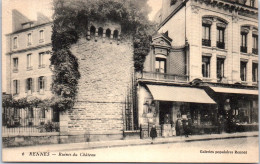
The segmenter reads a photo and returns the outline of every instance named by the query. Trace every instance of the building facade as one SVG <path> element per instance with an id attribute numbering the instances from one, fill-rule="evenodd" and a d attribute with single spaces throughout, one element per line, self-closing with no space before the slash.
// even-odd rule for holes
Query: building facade
<path id="1" fill-rule="evenodd" d="M 223 1 L 219 0 L 211 1 L 190 0 L 186 1 L 167 0 L 163 0 L 162 8 L 156 15 L 155 21 L 158 23 L 158 32 L 161 36 L 154 36 L 152 46 L 152 50 L 146 60 L 145 66 L 145 70 L 140 76 L 138 81 L 139 85 L 139 116 L 142 124 L 154 124 L 158 125 L 158 130 L 165 133 L 164 135 L 175 135 L 175 128 L 178 117 L 182 117 L 182 119 L 191 119 L 193 125 L 196 133 L 212 132 L 217 132 L 222 131 L 221 128 L 227 131 L 240 131 L 248 129 L 257 129 L 258 123 L 258 119 L 254 116 L 258 115 L 258 17 L 258 2 L 252 0 L 246 1 Z M 143 132 L 146 137 L 149 130 Z M 170 117 L 166 124 L 165 117 Z M 151 114 L 147 113 L 146 109 L 149 109 Z"/>
<path id="2" fill-rule="evenodd" d="M 3 112 L 4 124 L 3 129 L 4 145 L 9 146 L 45 143 L 58 143 L 77 142 L 94 141 L 110 139 L 122 139 L 126 126 L 133 127 L 131 121 L 125 122 L 124 115 L 128 115 L 133 120 L 132 113 L 126 112 L 133 108 L 129 100 L 131 90 L 133 82 L 134 67 L 133 56 L 133 48 L 131 38 L 125 39 L 121 39 L 121 25 L 109 20 L 105 22 L 89 22 L 88 30 L 85 37 L 80 38 L 77 43 L 72 45 L 70 50 L 75 55 L 78 60 L 81 77 L 78 86 L 78 94 L 73 108 L 64 112 L 58 112 L 54 109 L 43 109 L 39 108 L 27 109 L 5 109 Z M 52 22 L 44 16 L 39 13 L 37 21 L 31 21 L 16 10 L 13 10 L 13 32 L 7 35 L 8 44 L 8 51 L 6 55 L 7 69 L 7 92 L 13 99 L 17 99 L 27 98 L 29 101 L 34 98 L 45 99 L 49 99 L 53 97 L 51 90 L 51 85 L 53 76 L 52 67 L 50 60 L 52 47 L 51 43 L 52 29 Z M 20 143 L 15 142 L 16 138 L 20 136 L 26 136 Z M 43 139 L 38 136 L 44 136 Z M 12 135 L 11 139 L 8 138 Z"/>
<path id="3" fill-rule="evenodd" d="M 50 63 L 50 53 L 52 46 L 51 47 L 52 22 L 45 16 L 38 12 L 36 21 L 29 20 L 26 16 L 22 15 L 19 11 L 13 9 L 12 13 L 13 29 L 12 33 L 7 35 L 7 41 L 6 66 L 7 94 L 11 95 L 12 98 L 16 99 L 27 98 L 28 100 L 36 98 L 43 99 L 50 98 L 52 94 L 51 92 L 52 74 Z M 56 113 L 54 113 L 52 109 L 46 110 L 36 109 L 3 109 L 3 124 L 7 127 L 19 127 L 36 126 L 42 125 L 48 122 L 57 121 L 58 117 Z M 8 131 L 11 129 L 4 129 Z"/>
<path id="4" fill-rule="evenodd" d="M 188 0 L 184 1 L 172 0 L 163 0 L 162 8 L 156 15 L 156 20 L 158 24 L 158 33 L 153 36 L 150 51 L 144 63 L 144 70 L 140 72 L 134 72 L 134 66 L 133 55 L 134 51 L 131 38 L 121 38 L 121 25 L 113 21 L 99 22 L 89 22 L 86 36 L 79 39 L 69 50 L 78 58 L 80 77 L 78 87 L 78 94 L 73 108 L 59 114 L 53 109 L 46 110 L 36 109 L 24 109 L 4 111 L 3 116 L 6 123 L 3 128 L 30 127 L 37 129 L 49 122 L 58 122 L 59 128 L 57 133 L 50 134 L 44 143 L 84 142 L 111 139 L 120 139 L 131 137 L 144 138 L 148 137 L 152 125 L 156 126 L 158 136 L 170 136 L 181 135 L 176 128 L 178 120 L 189 120 L 193 128 L 192 134 L 215 133 L 238 131 L 256 130 L 258 125 L 258 34 L 257 1 L 228 1 L 216 0 L 212 1 L 204 0 Z M 13 32 L 7 35 L 8 40 L 7 67 L 7 93 L 15 99 L 37 97 L 43 99 L 52 97 L 51 89 L 52 77 L 52 67 L 50 63 L 52 24 L 45 16 L 38 14 L 37 22 L 30 20 L 17 11 L 13 11 Z M 23 141 L 24 145 L 32 143 L 31 138 L 27 141 L 25 137 Z M 35 139 L 35 143 L 39 143 L 39 139 Z M 6 145 L 16 145 L 12 143 Z"/>

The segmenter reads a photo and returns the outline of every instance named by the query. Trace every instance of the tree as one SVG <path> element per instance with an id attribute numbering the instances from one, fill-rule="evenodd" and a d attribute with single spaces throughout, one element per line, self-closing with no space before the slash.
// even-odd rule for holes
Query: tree
<path id="1" fill-rule="evenodd" d="M 134 54 L 133 58 L 135 63 L 134 64 L 136 71 L 140 71 L 143 69 L 143 65 L 146 56 L 149 52 L 150 46 L 149 36 L 152 31 L 152 25 L 148 19 L 148 14 L 150 10 L 147 4 L 147 0 L 137 1 L 139 0 L 54 0 L 53 7 L 54 5 L 54 13 L 53 17 L 54 21 L 52 39 L 52 51 L 51 64 L 54 65 L 54 77 L 52 85 L 52 90 L 56 98 L 56 105 L 55 107 L 62 111 L 73 107 L 78 90 L 77 85 L 80 78 L 80 73 L 78 69 L 78 60 L 76 56 L 74 56 L 70 50 L 71 45 L 77 42 L 80 37 L 86 36 L 88 24 L 91 21 L 103 21 L 110 20 L 121 24 L 122 33 L 122 37 L 130 38 L 133 40 L 134 50 Z"/>

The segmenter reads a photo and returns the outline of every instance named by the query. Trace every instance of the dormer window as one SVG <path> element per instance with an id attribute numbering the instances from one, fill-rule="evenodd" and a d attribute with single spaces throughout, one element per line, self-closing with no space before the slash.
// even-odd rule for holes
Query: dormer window
<path id="1" fill-rule="evenodd" d="M 32 36 L 30 32 L 27 36 L 28 38 L 27 42 L 28 44 L 27 43 L 28 46 L 32 44 Z"/>
<path id="2" fill-rule="evenodd" d="M 15 50 L 18 46 L 18 39 L 19 38 L 15 37 L 13 39 L 13 47 Z"/>

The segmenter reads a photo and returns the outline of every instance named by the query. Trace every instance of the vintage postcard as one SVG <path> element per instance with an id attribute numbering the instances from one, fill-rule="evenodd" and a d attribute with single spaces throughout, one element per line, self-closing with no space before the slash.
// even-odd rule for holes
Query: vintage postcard
<path id="1" fill-rule="evenodd" d="M 2 0 L 2 147 L 2 158 L 4 162 L 155 162 L 259 163 L 258 54 L 258 0 L 22 0 Z"/>

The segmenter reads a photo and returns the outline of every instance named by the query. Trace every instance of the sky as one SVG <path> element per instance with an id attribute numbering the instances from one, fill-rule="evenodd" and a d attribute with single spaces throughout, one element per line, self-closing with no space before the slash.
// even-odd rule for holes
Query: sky
<path id="1" fill-rule="evenodd" d="M 39 12 L 50 18 L 51 18 L 53 12 L 52 5 L 52 0 L 3 0 L 2 3 L 2 18 L 1 16 L 2 22 L 2 50 L 2 54 L 6 54 L 6 46 L 5 48 L 6 39 L 5 35 L 12 32 L 12 9 L 16 9 L 26 16 L 31 20 L 36 20 L 36 13 Z M 162 0 L 148 0 L 148 5 L 151 6 L 152 10 L 150 14 L 149 15 L 149 19 L 152 20 L 154 16 L 161 7 Z M 5 55 L 2 55 L 2 92 L 5 92 L 6 81 L 5 80 L 5 68 L 6 66 L 4 60 L 5 62 Z"/>

